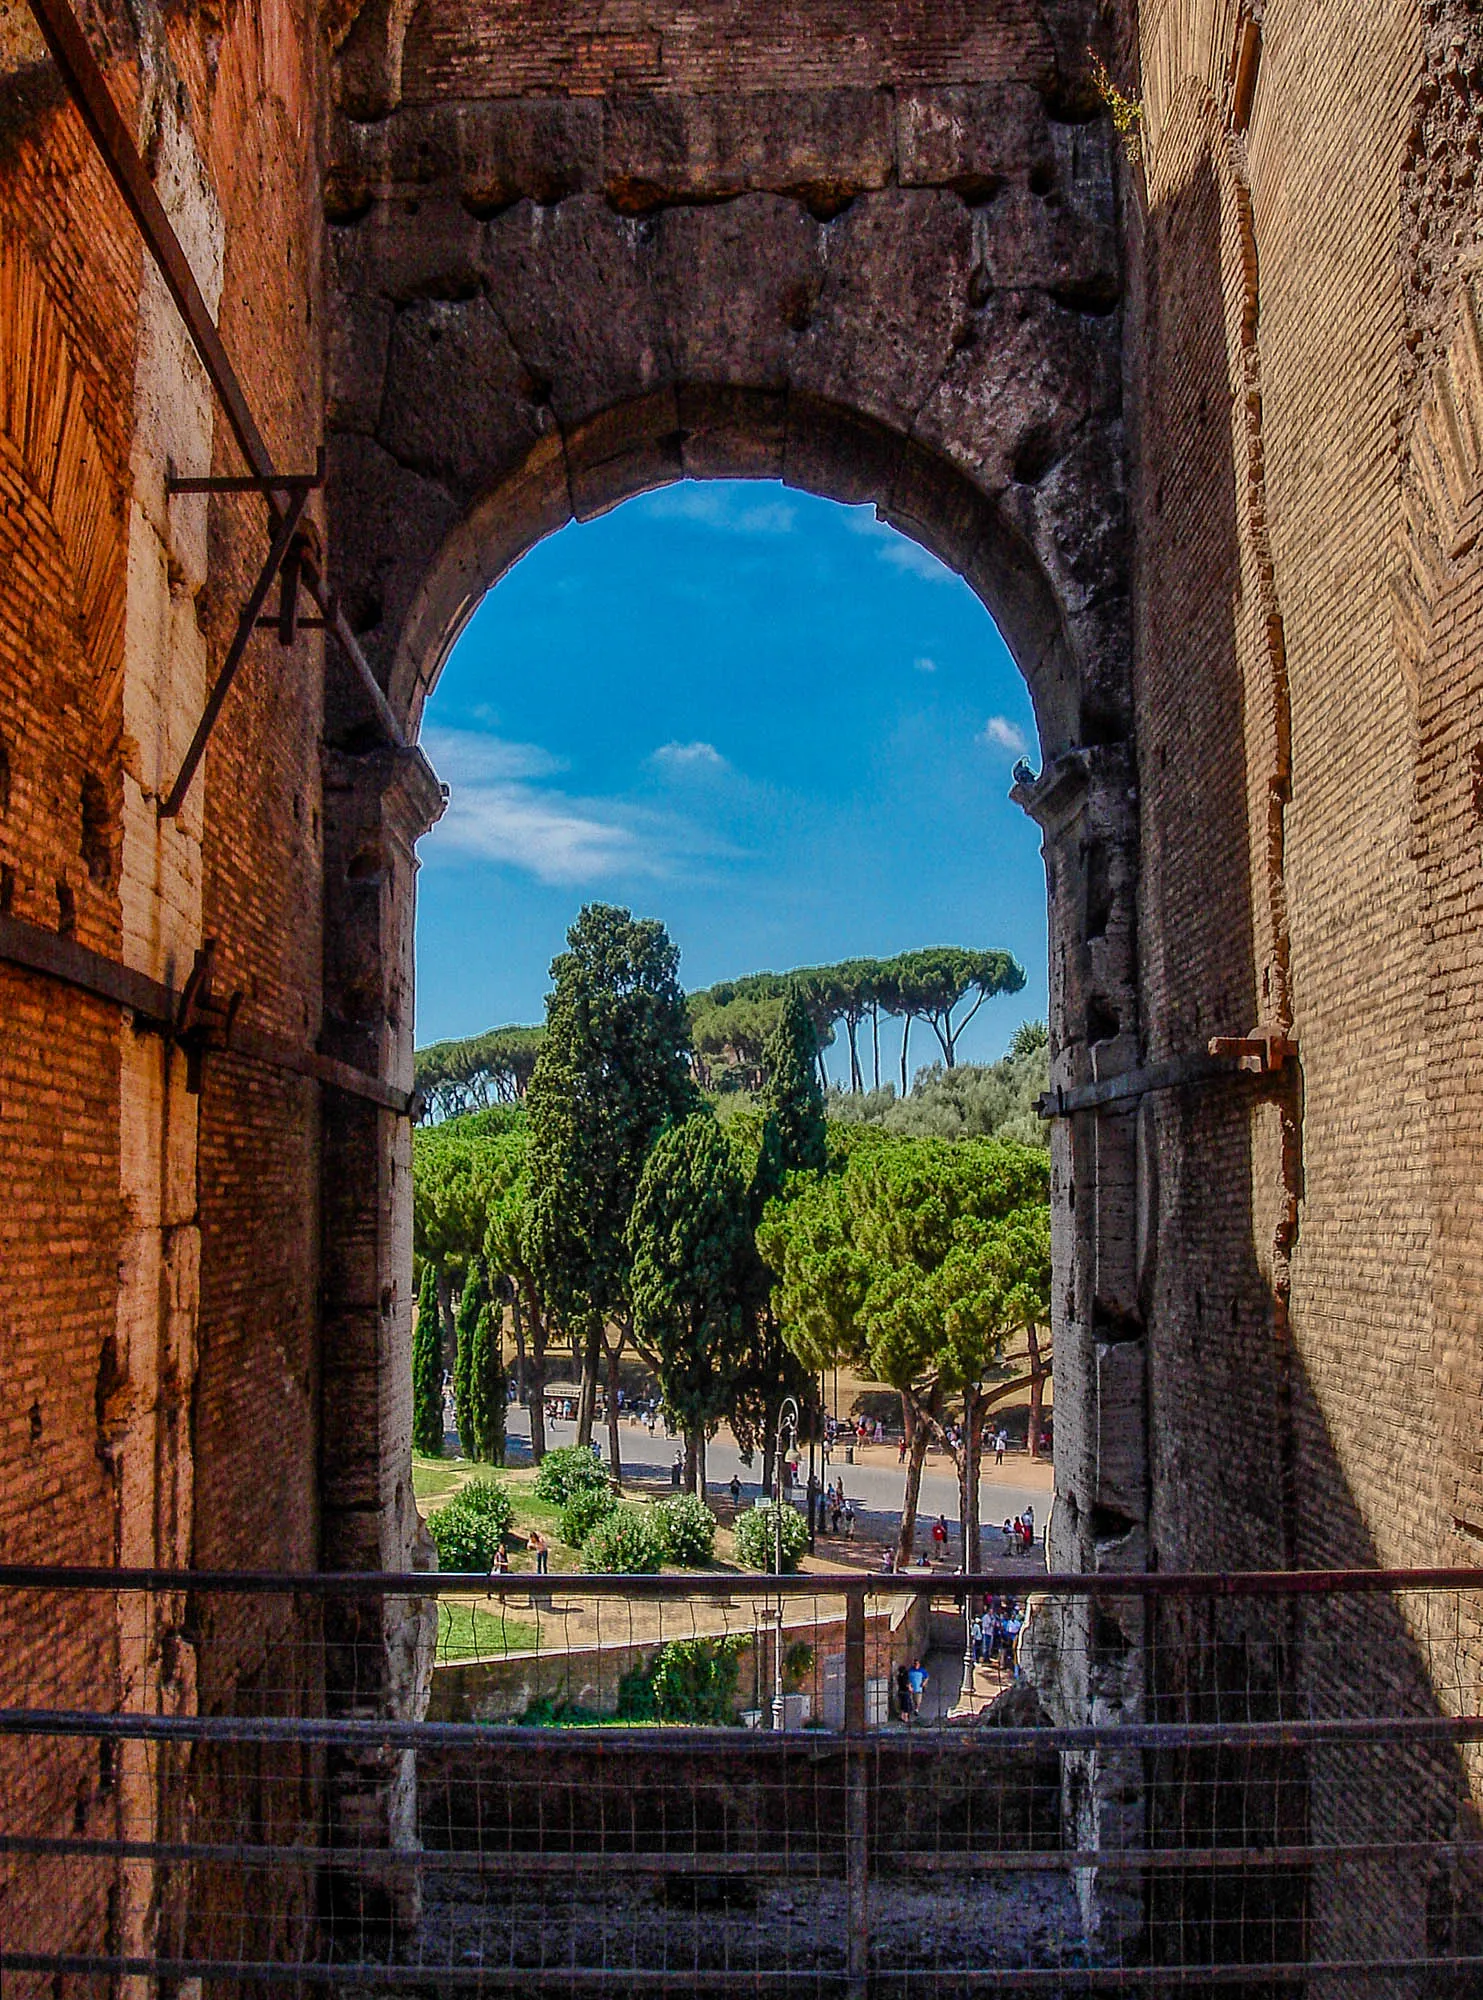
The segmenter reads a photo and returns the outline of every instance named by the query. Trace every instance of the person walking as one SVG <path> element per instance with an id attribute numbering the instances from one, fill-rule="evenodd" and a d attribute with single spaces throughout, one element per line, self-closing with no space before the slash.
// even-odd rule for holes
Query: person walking
<path id="1" fill-rule="evenodd" d="M 904 1661 L 898 1668 L 896 1674 L 897 1703 L 899 1712 L 903 1721 L 910 1722 L 914 1713 L 910 1669 Z"/>
<path id="2" fill-rule="evenodd" d="M 908 1683 L 911 1695 L 913 1713 L 919 1715 L 929 1677 L 919 1657 L 908 1671 Z"/>
<path id="3" fill-rule="evenodd" d="M 996 1466 L 1002 1466 L 1007 1445 L 1007 1432 L 1001 1427 L 996 1433 L 994 1442 Z"/>
<path id="4" fill-rule="evenodd" d="M 683 1474 L 683 1456 L 677 1450 L 671 1468 L 671 1487 L 676 1493 L 680 1490 Z"/>
<path id="5" fill-rule="evenodd" d="M 729 1491 L 733 1509 L 739 1508 L 742 1492 L 742 1488 L 739 1475 L 734 1472 L 729 1485 Z"/>

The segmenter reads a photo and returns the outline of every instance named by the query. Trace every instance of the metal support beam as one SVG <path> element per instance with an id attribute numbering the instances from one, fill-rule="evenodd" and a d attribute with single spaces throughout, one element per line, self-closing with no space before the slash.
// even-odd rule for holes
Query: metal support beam
<path id="1" fill-rule="evenodd" d="M 192 1067 L 192 1082 L 198 1086 L 200 1058 L 210 1052 L 241 1059 L 316 1081 L 404 1116 L 417 1114 L 418 1097 L 352 1066 L 295 1045 L 241 1022 L 239 993 L 217 1003 L 210 991 L 211 947 L 199 953 L 186 986 L 178 991 L 69 939 L 6 915 L 0 915 L 0 961 L 45 975 L 129 1010 L 138 1029 L 163 1035 L 185 1048 Z"/>
<path id="2" fill-rule="evenodd" d="M 293 550 L 308 492 L 301 488 L 293 492 L 275 531 L 262 571 L 240 615 L 234 636 L 172 788 L 159 807 L 160 818 L 173 818 L 180 812 L 216 721 L 269 594 L 281 573 L 285 580 L 285 593 L 290 585 L 297 595 L 297 572 L 285 567 Z"/>
<path id="3" fill-rule="evenodd" d="M 1037 1100 L 1038 1115 L 1049 1121 L 1158 1092 L 1254 1077 L 1272 1079 L 1282 1076 L 1297 1056 L 1296 1044 L 1282 1037 L 1259 1035 L 1243 1038 L 1215 1038 L 1206 1052 L 1181 1056 L 1072 1088 L 1054 1087 Z"/>
<path id="4" fill-rule="evenodd" d="M 82 29 L 67 0 L 27 0 L 67 88 L 176 305 L 224 411 L 242 455 L 268 507 L 272 529 L 276 532 L 286 511 L 276 494 L 291 489 L 297 480 L 278 473 L 187 258 Z M 317 558 L 304 558 L 303 582 L 349 661 L 387 742 L 401 750 L 410 746 L 364 654 L 323 577 Z"/>

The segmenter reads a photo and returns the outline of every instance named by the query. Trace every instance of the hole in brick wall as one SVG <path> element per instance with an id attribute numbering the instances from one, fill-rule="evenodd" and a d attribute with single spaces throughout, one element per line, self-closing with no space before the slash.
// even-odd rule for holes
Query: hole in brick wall
<path id="1" fill-rule="evenodd" d="M 30 1441 L 33 1447 L 40 1443 L 43 1431 L 43 1422 L 42 1413 L 39 1401 L 33 1400 L 28 1416 Z"/>
<path id="2" fill-rule="evenodd" d="M 1143 1339 L 1146 1329 L 1142 1317 L 1135 1311 L 1112 1307 L 1099 1300 L 1093 1304 L 1093 1334 L 1098 1343 L 1117 1344 Z"/>
<path id="3" fill-rule="evenodd" d="M 1098 1504 L 1090 1509 L 1088 1517 L 1089 1530 L 1094 1541 L 1118 1541 L 1131 1533 L 1136 1525 L 1132 1517 L 1114 1508 Z M 1130 1643 L 1115 1622 L 1099 1611 L 1096 1615 L 1116 1632 L 1115 1649 L 1125 1651 Z M 1099 1636 L 1096 1642 L 1100 1649 L 1103 1643 Z"/>
<path id="4" fill-rule="evenodd" d="M 967 174 L 949 184 L 969 207 L 979 208 L 991 205 L 1004 190 L 1006 183 L 1000 175 L 990 174 Z"/>
<path id="5" fill-rule="evenodd" d="M 112 1792 L 115 1780 L 115 1747 L 112 1741 L 105 1739 L 98 1744 L 98 1761 L 97 1788 L 100 1796 L 107 1796 Z"/>
<path id="6" fill-rule="evenodd" d="M 1050 194 L 1055 184 L 1054 170 L 1046 165 L 1039 165 L 1031 169 L 1029 177 L 1029 189 L 1032 194 L 1042 198 Z"/>
<path id="7" fill-rule="evenodd" d="M 1087 844 L 1085 860 L 1086 870 L 1086 904 L 1085 937 L 1089 940 L 1105 937 L 1109 923 L 1113 902 L 1108 851 L 1104 843 L 1094 841 Z"/>
<path id="8" fill-rule="evenodd" d="M 75 935 L 76 927 L 76 901 L 74 891 L 64 880 L 59 879 L 56 883 L 56 892 L 58 908 L 58 934 L 64 937 L 71 937 Z"/>
<path id="9" fill-rule="evenodd" d="M 1086 1014 L 1086 1031 L 1088 1044 L 1095 1045 L 1115 1038 L 1121 1029 L 1118 1015 L 1105 1000 L 1095 995 L 1088 1003 Z"/>
<path id="10" fill-rule="evenodd" d="M 1471 780 L 1470 789 L 1472 815 L 1475 823 L 1483 823 L 1483 744 L 1478 744 L 1472 749 L 1470 761 Z M 0 798 L 8 797 L 8 771 L 7 767 L 5 794 L 0 794 Z"/>
<path id="11" fill-rule="evenodd" d="M 4 743 L 0 741 L 0 817 L 8 815 L 11 801 L 11 764 L 8 750 Z"/>
<path id="12" fill-rule="evenodd" d="M 91 880 L 98 886 L 107 887 L 112 877 L 112 819 L 103 782 L 96 774 L 90 772 L 83 775 L 81 790 L 81 855 Z"/>
<path id="13" fill-rule="evenodd" d="M 14 898 L 15 874 L 13 867 L 4 863 L 0 868 L 0 914 L 8 914 L 12 907 Z"/>

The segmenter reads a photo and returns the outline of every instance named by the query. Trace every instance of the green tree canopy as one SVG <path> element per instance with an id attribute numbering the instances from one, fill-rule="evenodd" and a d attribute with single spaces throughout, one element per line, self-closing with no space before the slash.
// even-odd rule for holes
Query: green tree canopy
<path id="1" fill-rule="evenodd" d="M 678 953 L 660 922 L 634 919 L 628 910 L 595 904 L 584 907 L 568 933 L 568 950 L 551 965 L 554 986 L 547 1003 L 547 1031 L 527 1096 L 531 1198 L 528 1249 L 547 1303 L 569 1327 L 593 1328 L 628 1311 L 628 1222 L 645 1157 L 661 1129 L 688 1116 L 698 1100 L 689 1069 L 689 1024 L 678 976 Z"/>
<path id="2" fill-rule="evenodd" d="M 755 1289 L 750 1268 L 755 1259 L 748 1178 L 727 1134 L 708 1111 L 692 1115 L 660 1136 L 645 1161 L 628 1226 L 634 1335 L 654 1357 L 666 1407 L 691 1439 L 700 1436 L 728 1410 L 746 1333 L 748 1293 Z"/>
<path id="3" fill-rule="evenodd" d="M 1004 1057 L 990 1065 L 958 1065 L 949 1070 L 939 1063 L 919 1071 L 908 1095 L 899 1098 L 891 1086 L 858 1096 L 832 1089 L 825 1102 L 830 1122 L 871 1125 L 902 1136 L 955 1138 L 996 1137 L 1047 1148 L 1049 1129 L 1037 1110 L 1038 1100 L 1049 1088 L 1048 1038 L 1043 1022 L 1026 1022 L 1016 1032 Z"/>
<path id="4" fill-rule="evenodd" d="M 438 1043 L 414 1052 L 414 1088 L 424 1099 L 423 1119 L 435 1121 L 489 1107 L 515 1104 L 525 1096 L 544 1034 L 542 1027 L 510 1025 L 484 1031 L 478 1035 Z"/>

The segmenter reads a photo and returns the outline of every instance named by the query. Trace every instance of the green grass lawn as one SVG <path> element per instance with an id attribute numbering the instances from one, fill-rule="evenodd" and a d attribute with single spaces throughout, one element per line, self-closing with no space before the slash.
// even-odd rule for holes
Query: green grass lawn
<path id="1" fill-rule="evenodd" d="M 437 1499 L 449 1497 L 463 1482 L 462 1474 L 450 1464 L 423 1455 L 413 1454 L 413 1485 L 415 1497 L 419 1499 Z"/>
<path id="2" fill-rule="evenodd" d="M 443 1601 L 439 1607 L 439 1625 L 436 1658 L 440 1661 L 497 1660 L 512 1652 L 529 1652 L 537 1649 L 539 1642 L 539 1626 L 497 1612 L 491 1613 L 469 1603 Z"/>

